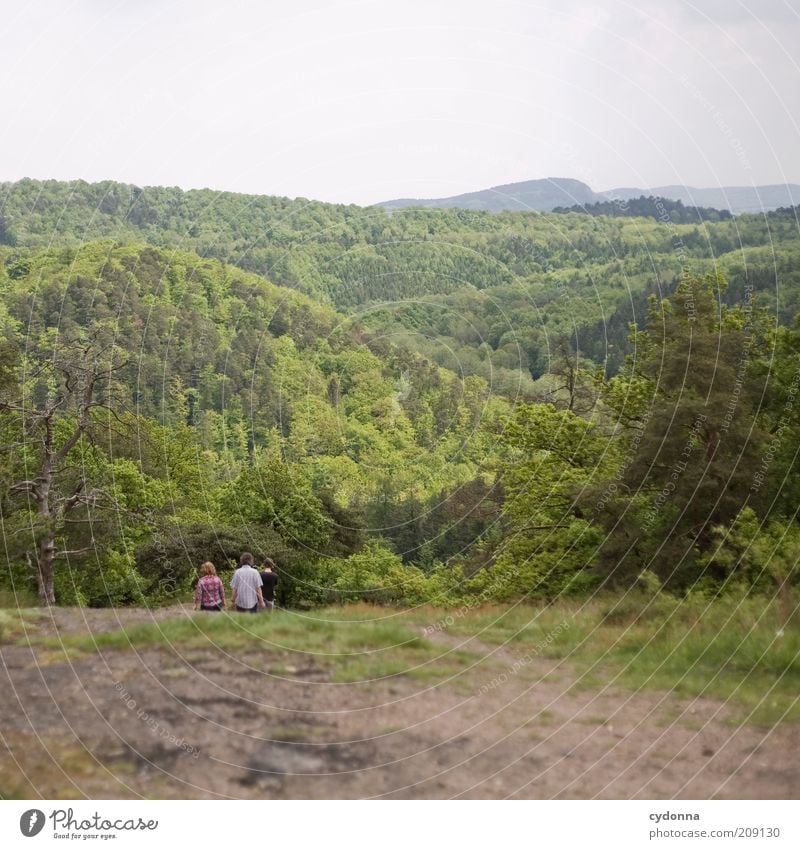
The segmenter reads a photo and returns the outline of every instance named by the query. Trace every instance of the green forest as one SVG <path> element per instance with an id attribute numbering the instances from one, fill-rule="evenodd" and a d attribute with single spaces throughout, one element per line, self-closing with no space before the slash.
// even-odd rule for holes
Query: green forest
<path id="1" fill-rule="evenodd" d="M 688 223 L 701 224 L 706 221 L 711 222 L 732 219 L 732 213 L 728 210 L 719 210 L 709 207 L 687 206 L 679 199 L 675 200 L 660 197 L 643 195 L 637 198 L 608 200 L 581 205 L 577 204 L 566 207 L 560 206 L 553 208 L 553 212 L 563 213 L 582 212 L 597 216 L 616 216 L 643 217 L 675 223 Z"/>
<path id="2" fill-rule="evenodd" d="M 277 561 L 280 604 L 299 608 L 347 602 L 476 606 L 483 602 L 585 596 L 605 587 L 715 595 L 737 588 L 790 600 L 798 580 L 797 451 L 800 444 L 800 235 L 795 210 L 685 223 L 669 214 L 499 213 L 409 208 L 392 210 L 196 190 L 25 180 L 3 185 L 0 204 L 0 507 L 7 568 L 0 575 L 3 590 L 53 603 L 95 606 L 166 603 L 186 596 L 205 558 L 226 570 L 244 548 Z"/>

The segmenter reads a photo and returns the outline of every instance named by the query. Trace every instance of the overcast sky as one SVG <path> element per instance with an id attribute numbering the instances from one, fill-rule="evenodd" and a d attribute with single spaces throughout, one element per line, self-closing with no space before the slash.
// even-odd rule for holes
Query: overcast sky
<path id="1" fill-rule="evenodd" d="M 704 186 L 800 182 L 800 0 L 652 0 L 594 2 L 507 0 L 404 0 L 353 2 L 330 0 L 76 0 L 2 1 L 0 66 L 3 100 L 0 128 L 0 178 L 114 179 L 144 185 L 203 187 L 364 204 L 399 196 L 437 197 L 540 176 L 571 176 L 602 190 L 620 186 L 648 187 L 676 183 Z"/>

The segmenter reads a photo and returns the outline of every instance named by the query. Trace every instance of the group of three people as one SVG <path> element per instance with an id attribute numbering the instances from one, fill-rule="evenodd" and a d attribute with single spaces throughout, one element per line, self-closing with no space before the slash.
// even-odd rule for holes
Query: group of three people
<path id="1" fill-rule="evenodd" d="M 274 609 L 274 593 L 278 580 L 274 562 L 269 558 L 264 559 L 263 571 L 259 571 L 255 568 L 253 554 L 246 552 L 240 556 L 239 567 L 235 571 L 231 580 L 232 596 L 231 602 L 233 609 L 239 612 L 257 613 L 262 608 L 271 613 Z M 210 611 L 222 611 L 225 607 L 225 589 L 222 581 L 217 575 L 215 565 L 208 560 L 200 567 L 201 575 L 197 583 L 195 594 L 195 609 Z"/>

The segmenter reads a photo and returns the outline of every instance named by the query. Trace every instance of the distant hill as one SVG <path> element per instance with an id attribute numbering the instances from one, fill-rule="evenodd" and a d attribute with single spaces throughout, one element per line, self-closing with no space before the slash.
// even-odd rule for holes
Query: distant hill
<path id="1" fill-rule="evenodd" d="M 410 207 L 457 208 L 497 212 L 502 211 L 550 211 L 558 206 L 566 207 L 604 201 L 607 197 L 596 193 L 586 184 L 578 180 L 567 178 L 545 178 L 497 186 L 487 189 L 446 198 L 432 199 L 397 199 L 383 202 L 377 205 L 390 209 Z"/>
<path id="2" fill-rule="evenodd" d="M 551 211 L 555 209 L 601 203 L 611 200 L 628 200 L 652 196 L 681 202 L 688 207 L 702 207 L 729 211 L 734 214 L 768 211 L 800 204 L 800 184 L 706 188 L 698 188 L 676 185 L 647 188 L 622 187 L 603 192 L 596 192 L 583 182 L 568 178 L 546 178 L 503 185 L 451 197 L 434 199 L 396 199 L 383 202 L 377 205 L 389 209 L 410 207 L 457 208 L 495 212 L 506 211 Z"/>
<path id="3" fill-rule="evenodd" d="M 735 214 L 771 211 L 781 207 L 787 207 L 800 204 L 800 184 L 774 184 L 759 186 L 744 186 L 709 188 L 699 188 L 676 185 L 655 187 L 646 190 L 638 188 L 617 188 L 604 193 L 607 199 L 627 200 L 645 195 L 654 195 L 682 202 L 688 206 L 696 206 L 711 207 L 722 210 L 729 210 Z"/>

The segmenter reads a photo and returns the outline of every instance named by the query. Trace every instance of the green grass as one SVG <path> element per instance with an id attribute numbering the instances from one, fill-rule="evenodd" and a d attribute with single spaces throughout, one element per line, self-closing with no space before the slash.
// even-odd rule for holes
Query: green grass
<path id="1" fill-rule="evenodd" d="M 48 615 L 45 611 L 35 608 L 0 608 L 0 644 L 12 642 L 35 631 L 37 622 Z"/>
<path id="2" fill-rule="evenodd" d="M 392 653 L 380 658 L 364 655 L 349 659 L 337 666 L 332 679 L 340 683 L 388 678 L 399 675 L 403 675 L 423 683 L 433 683 L 450 678 L 455 678 L 472 664 L 479 662 L 481 658 L 473 653 L 464 651 L 450 652 L 442 656 L 443 649 L 439 646 L 433 654 L 428 651 L 410 653 L 406 651 Z"/>
<path id="3" fill-rule="evenodd" d="M 734 709 L 734 720 L 769 726 L 782 719 L 800 720 L 800 616 L 786 621 L 777 603 L 755 596 L 731 595 L 709 602 L 700 598 L 682 600 L 663 595 L 650 600 L 640 596 L 598 598 L 587 602 L 565 601 L 550 605 L 489 606 L 466 612 L 436 610 L 416 611 L 414 617 L 427 616 L 428 626 L 444 623 L 447 633 L 464 637 L 473 636 L 488 644 L 501 647 L 515 655 L 565 659 L 581 673 L 581 682 L 595 687 L 606 681 L 631 689 L 671 690 L 684 697 L 704 696 L 725 701 Z"/>
<path id="4" fill-rule="evenodd" d="M 272 669 L 313 664 L 330 670 L 332 680 L 339 683 L 373 680 L 402 675 L 424 681 L 440 680 L 455 675 L 480 658 L 473 653 L 462 651 L 454 652 L 425 639 L 397 617 L 386 616 L 387 611 L 362 605 L 350 607 L 326 609 L 309 613 L 280 612 L 272 615 L 219 615 L 197 614 L 154 622 L 140 623 L 115 631 L 93 635 L 81 634 L 41 639 L 36 643 L 61 655 L 75 658 L 100 650 L 141 650 L 154 647 L 179 647 L 181 651 L 218 648 L 227 651 L 256 650 L 268 657 Z"/>
<path id="5" fill-rule="evenodd" d="M 541 657 L 563 657 L 580 643 L 584 635 L 582 628 L 576 628 L 576 622 L 583 622 L 584 609 L 579 602 L 564 601 L 554 605 L 534 605 L 528 604 L 508 605 L 490 604 L 466 612 L 436 608 L 423 608 L 414 612 L 413 619 L 425 629 L 444 630 L 449 634 L 465 638 L 474 638 L 489 645 L 523 650 L 523 654 L 532 652 Z"/>
<path id="6" fill-rule="evenodd" d="M 736 715 L 764 725 L 772 725 L 783 717 L 800 721 L 800 627 L 782 628 L 773 610 L 759 610 L 750 604 L 737 611 L 724 604 L 707 616 L 684 622 L 678 614 L 673 621 L 633 627 L 608 652 L 611 670 L 619 672 L 620 682 L 627 686 L 669 689 L 686 696 L 707 695 L 732 703 L 737 707 Z"/>

